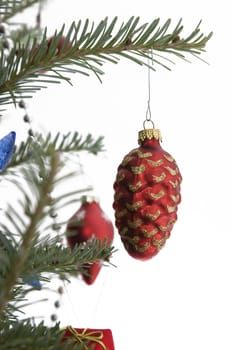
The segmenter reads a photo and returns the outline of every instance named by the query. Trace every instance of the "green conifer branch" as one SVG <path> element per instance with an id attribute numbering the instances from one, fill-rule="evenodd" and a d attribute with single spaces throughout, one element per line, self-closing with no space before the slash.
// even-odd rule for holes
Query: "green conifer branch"
<path id="1" fill-rule="evenodd" d="M 18 350 L 42 350 L 49 349 L 64 350 L 65 348 L 64 342 L 62 342 L 62 338 L 64 332 L 59 325 L 59 323 L 52 327 L 46 327 L 43 321 L 37 325 L 33 324 L 28 320 L 24 320 L 19 323 L 14 323 L 13 325 L 6 327 L 6 325 L 0 323 L 0 328 L 2 332 L 0 334 L 0 346 L 1 350 L 7 350 L 11 349 Z M 72 344 L 72 350 L 85 350 L 86 346 L 86 341 L 82 344 Z M 71 340 L 67 340 L 65 344 L 66 344 L 66 349 L 71 348 Z"/>
<path id="2" fill-rule="evenodd" d="M 0 175 L 3 175 L 11 170 L 16 167 L 32 161 L 38 159 L 38 155 L 42 160 L 41 166 L 43 166 L 43 161 L 44 157 L 49 157 L 54 152 L 65 155 L 66 154 L 74 154 L 81 151 L 84 151 L 94 155 L 96 155 L 104 150 L 103 140 L 102 136 L 95 138 L 90 134 L 83 136 L 76 131 L 63 134 L 59 132 L 53 135 L 49 132 L 46 136 L 37 132 L 33 137 L 29 135 L 26 140 L 21 142 L 15 149 L 14 153 L 8 166 Z"/>
<path id="3" fill-rule="evenodd" d="M 37 3 L 41 3 L 47 1 L 45 0 L 6 0 L 1 0 L 0 3 L 0 14 L 2 15 L 1 20 L 3 23 L 8 21 L 13 17 L 34 5 Z"/>
<path id="4" fill-rule="evenodd" d="M 70 248 L 61 244 L 61 237 L 58 236 L 43 243 L 40 239 L 39 244 L 35 244 L 30 251 L 25 267 L 22 271 L 21 277 L 31 276 L 35 276 L 39 279 L 43 280 L 43 278 L 48 279 L 48 273 L 57 274 L 61 278 L 65 280 L 69 279 L 69 276 L 73 275 L 77 276 L 79 273 L 84 271 L 83 266 L 87 263 L 92 263 L 97 260 L 108 261 L 112 255 L 114 248 L 104 243 L 100 243 L 97 239 L 92 241 L 91 245 L 77 245 L 71 252 Z"/>
<path id="5" fill-rule="evenodd" d="M 37 231 L 38 224 L 41 220 L 44 215 L 44 211 L 45 207 L 49 204 L 49 196 L 53 188 L 53 182 L 59 165 L 58 160 L 56 156 L 51 157 L 51 167 L 47 177 L 43 182 L 43 186 L 38 187 L 39 192 L 35 193 L 38 197 L 37 203 L 35 208 L 33 211 L 28 205 L 24 207 L 27 208 L 28 206 L 27 214 L 30 218 L 30 222 L 21 238 L 20 246 L 17 252 L 12 259 L 12 263 L 7 275 L 6 274 L 5 283 L 1 294 L 0 313 L 0 318 L 6 304 L 9 302 L 11 294 L 12 288 L 17 284 L 17 280 L 22 270 L 30 252 L 31 247 L 33 239 Z M 33 173 L 34 182 L 36 182 L 33 172 L 31 170 L 31 176 Z"/>
<path id="6" fill-rule="evenodd" d="M 41 282 L 42 284 L 48 282 L 56 275 L 63 280 L 69 280 L 70 276 L 74 276 L 76 277 L 81 273 L 86 273 L 86 269 L 85 267 L 87 263 L 92 263 L 96 261 L 106 261 L 110 265 L 110 259 L 115 249 L 104 242 L 102 244 L 98 239 L 94 240 L 88 245 L 78 245 L 71 251 L 69 247 L 61 244 L 61 236 L 56 236 L 52 238 L 48 236 L 42 237 L 39 234 L 34 236 L 31 242 L 31 247 L 22 269 L 18 275 L 17 280 L 11 290 L 7 304 L 4 307 L 0 319 L 5 320 L 9 318 L 16 321 L 17 317 L 14 314 L 22 312 L 25 302 L 27 294 L 36 287 L 31 287 L 29 283 L 36 280 Z M 7 273 L 3 273 L 6 267 L 6 263 L 2 259 L 2 264 L 0 267 L 1 282 L 0 280 L 1 291 L 4 291 L 5 286 L 5 282 L 11 272 L 11 263 L 7 264 Z M 6 239 L 2 233 L 0 239 L 0 246 L 3 246 L 4 239 Z M 7 256 L 13 257 L 8 251 L 4 258 Z M 16 248 L 14 248 L 14 253 L 16 257 Z M 4 249 L 0 249 L 1 255 Z M 7 244 L 11 244 L 9 239 Z M 0 304 L 4 301 L 0 299 Z M 6 252 L 6 245 L 4 245 L 5 250 Z"/>
<path id="7" fill-rule="evenodd" d="M 73 133 L 63 140 L 58 133 L 54 139 L 47 135 L 46 141 L 47 147 L 43 148 L 37 148 L 37 155 L 34 161 L 31 153 L 30 162 L 27 167 L 21 167 L 18 171 L 15 184 L 22 196 L 18 196 L 17 206 L 9 203 L 4 213 L 5 219 L 0 222 L 0 319 L 6 319 L 6 315 L 10 316 L 15 311 L 20 310 L 20 301 L 31 289 L 21 289 L 17 287 L 21 281 L 39 280 L 43 281 L 49 280 L 48 274 L 56 274 L 63 279 L 67 279 L 69 275 L 76 275 L 84 271 L 83 266 L 88 263 L 98 260 L 109 261 L 114 249 L 94 239 L 90 245 L 79 245 L 71 252 L 69 247 L 61 246 L 61 238 L 57 233 L 55 238 L 51 238 L 51 232 L 54 224 L 48 222 L 48 218 L 52 219 L 52 213 L 56 212 L 65 206 L 78 201 L 77 197 L 84 191 L 86 192 L 88 188 L 76 190 L 61 194 L 51 193 L 61 183 L 70 178 L 73 174 L 58 174 L 63 167 L 58 157 L 57 149 L 65 151 L 73 151 L 81 145 L 76 143 L 78 133 Z M 65 224 L 57 222 L 57 227 Z M 49 229 L 49 235 L 44 235 Z"/>
<path id="8" fill-rule="evenodd" d="M 160 20 L 156 19 L 149 24 L 139 24 L 139 17 L 132 17 L 117 30 L 116 28 L 117 16 L 109 23 L 108 17 L 101 21 L 98 25 L 90 24 L 88 19 L 84 22 L 72 23 L 66 34 L 64 24 L 59 32 L 55 32 L 51 39 L 47 39 L 47 29 L 45 28 L 41 42 L 33 42 L 29 39 L 26 45 L 22 45 L 20 42 L 15 44 L 8 57 L 2 56 L 0 60 L 0 70 L 4 73 L 0 78 L 0 104 L 15 102 L 20 98 L 29 98 L 37 91 L 47 86 L 48 83 L 58 83 L 62 81 L 70 82 L 69 74 L 76 73 L 88 75 L 91 70 L 100 78 L 103 73 L 101 66 L 107 61 L 118 64 L 120 58 L 124 57 L 141 65 L 148 65 L 148 59 L 167 69 L 172 62 L 168 56 L 176 56 L 181 59 L 186 59 L 186 55 L 199 56 L 205 49 L 206 44 L 211 37 L 212 33 L 206 36 L 200 32 L 200 23 L 187 37 L 182 37 L 183 27 L 181 19 L 174 29 L 170 29 L 171 25 L 171 20 L 166 21 L 164 25 L 160 26 Z"/>

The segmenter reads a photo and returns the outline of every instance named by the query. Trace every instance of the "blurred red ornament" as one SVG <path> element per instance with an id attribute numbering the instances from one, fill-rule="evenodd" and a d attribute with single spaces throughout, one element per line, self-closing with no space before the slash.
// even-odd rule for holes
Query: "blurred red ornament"
<path id="1" fill-rule="evenodd" d="M 115 211 L 115 222 L 125 248 L 131 257 L 141 260 L 146 260 L 155 256 L 164 245 L 166 240 L 169 236 L 174 224 L 177 219 L 177 207 L 181 200 L 180 189 L 180 185 L 182 178 L 177 165 L 174 159 L 170 154 L 163 150 L 160 144 L 161 138 L 159 129 L 145 129 L 139 132 L 139 147 L 133 150 L 125 156 L 122 162 L 119 166 L 114 186 L 115 193 L 113 207 Z"/>
<path id="2" fill-rule="evenodd" d="M 102 243 L 106 242 L 106 244 L 111 245 L 114 235 L 114 228 L 112 223 L 101 208 L 98 202 L 92 199 L 89 202 L 86 197 L 83 197 L 82 205 L 69 220 L 67 225 L 66 236 L 68 244 L 73 251 L 76 244 L 81 244 L 90 242 L 94 239 L 98 239 Z M 102 261 L 98 260 L 93 263 L 89 263 L 85 265 L 85 270 L 87 274 L 82 273 L 82 277 L 85 282 L 90 285 L 95 281 L 98 274 L 102 266 Z"/>
<path id="3" fill-rule="evenodd" d="M 65 330 L 63 340 L 64 343 L 66 339 L 72 339 L 74 340 L 73 344 L 85 344 L 83 349 L 102 350 L 115 350 L 114 343 L 111 329 L 88 329 L 74 328 L 70 326 L 68 326 Z M 68 349 L 73 349 L 69 345 Z"/>

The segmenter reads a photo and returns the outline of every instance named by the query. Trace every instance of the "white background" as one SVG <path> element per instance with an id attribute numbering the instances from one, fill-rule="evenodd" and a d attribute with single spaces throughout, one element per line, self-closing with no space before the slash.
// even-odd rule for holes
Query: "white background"
<path id="1" fill-rule="evenodd" d="M 233 243 L 232 230 L 233 187 L 232 128 L 232 33 L 230 1 L 225 0 L 216 2 L 199 0 L 192 2 L 182 0 L 174 1 L 165 0 L 156 2 L 148 0 L 135 2 L 131 0 L 79 2 L 75 0 L 63 1 L 50 1 L 42 13 L 42 25 L 48 27 L 50 32 L 66 23 L 68 29 L 70 22 L 88 18 L 97 22 L 107 16 L 111 19 L 115 16 L 119 16 L 119 24 L 133 15 L 141 17 L 141 23 L 150 22 L 157 17 L 161 17 L 161 24 L 170 17 L 174 26 L 183 17 L 184 35 L 188 35 L 202 19 L 201 30 L 206 34 L 213 30 L 214 35 L 208 44 L 202 58 L 208 61 L 209 65 L 189 56 L 192 64 L 176 59 L 171 72 L 159 67 L 155 73 L 151 73 L 151 101 L 152 117 L 163 136 L 163 148 L 175 157 L 183 177 L 182 190 L 182 202 L 179 207 L 178 220 L 163 250 L 154 258 L 146 262 L 137 261 L 126 253 L 115 229 L 114 245 L 118 250 L 111 261 L 117 266 L 103 267 L 94 285 L 88 286 L 81 279 L 73 280 L 65 289 L 58 314 L 62 327 L 70 324 L 74 327 L 110 328 L 113 333 L 116 350 L 138 350 L 145 349 L 168 350 L 174 349 L 181 350 L 233 350 L 232 330 L 233 308 L 232 266 L 233 261 L 232 250 Z M 106 152 L 98 157 L 90 156 L 81 158 L 89 181 L 94 187 L 93 195 L 97 196 L 104 211 L 114 222 L 113 203 L 113 184 L 118 166 L 124 155 L 137 146 L 137 135 L 145 118 L 148 94 L 147 83 L 147 69 L 123 59 L 118 65 L 106 64 L 103 68 L 105 72 L 101 84 L 94 76 L 86 77 L 76 75 L 72 77 L 73 87 L 64 84 L 41 91 L 28 104 L 28 112 L 32 120 L 32 125 L 46 131 L 60 131 L 65 133 L 74 129 L 85 135 L 90 132 L 95 136 L 104 135 Z M 24 132 L 25 124 L 10 113 L 7 120 L 18 132 Z M 54 311 L 53 302 L 58 297 L 55 293 L 43 310 L 48 316 Z M 39 305 L 35 312 L 41 315 L 43 307 Z"/>

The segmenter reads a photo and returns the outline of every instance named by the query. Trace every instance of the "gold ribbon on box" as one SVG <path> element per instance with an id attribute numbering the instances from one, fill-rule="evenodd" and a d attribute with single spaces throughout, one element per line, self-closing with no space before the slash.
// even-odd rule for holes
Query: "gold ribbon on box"
<path id="1" fill-rule="evenodd" d="M 108 350 L 102 340 L 104 336 L 102 331 L 87 331 L 87 329 L 85 329 L 80 333 L 72 327 L 71 326 L 67 326 L 66 328 L 74 337 L 79 343 L 82 343 L 87 340 L 88 341 L 92 342 L 97 343 L 104 349 L 102 350 Z M 85 350 L 88 350 L 88 348 L 86 344 L 85 346 Z"/>

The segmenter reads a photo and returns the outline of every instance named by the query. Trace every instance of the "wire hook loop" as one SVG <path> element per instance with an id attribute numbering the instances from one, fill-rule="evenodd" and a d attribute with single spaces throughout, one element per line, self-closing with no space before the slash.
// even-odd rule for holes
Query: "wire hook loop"
<path id="1" fill-rule="evenodd" d="M 148 128 L 146 128 L 146 123 L 149 122 L 152 124 L 152 129 L 154 129 L 155 128 L 154 123 L 151 119 L 147 119 L 143 122 L 143 126 L 144 130 Z"/>

